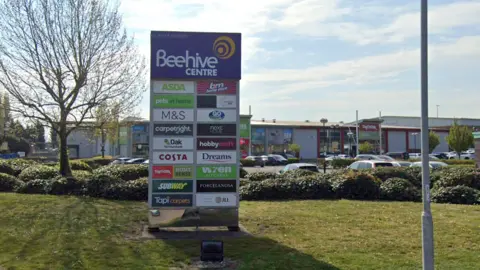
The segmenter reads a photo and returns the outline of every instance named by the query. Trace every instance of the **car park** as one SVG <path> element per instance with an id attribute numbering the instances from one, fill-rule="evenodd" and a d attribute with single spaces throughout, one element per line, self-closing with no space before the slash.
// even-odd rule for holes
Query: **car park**
<path id="1" fill-rule="evenodd" d="M 374 169 L 380 167 L 400 167 L 400 164 L 397 162 L 386 161 L 380 160 L 361 160 L 353 163 L 347 168 L 355 170 L 366 169 Z"/>
<path id="2" fill-rule="evenodd" d="M 380 160 L 381 162 L 382 158 L 381 160 L 377 155 L 367 154 L 360 154 L 355 157 L 355 159 L 360 160 Z"/>
<path id="3" fill-rule="evenodd" d="M 269 166 L 270 165 L 275 165 L 273 166 L 280 165 L 284 165 L 288 164 L 288 160 L 282 156 L 280 155 L 272 155 L 274 154 L 266 156 L 268 157 Z"/>
<path id="4" fill-rule="evenodd" d="M 257 166 L 264 167 L 266 162 L 264 160 L 261 156 L 248 156 L 244 159 L 249 160 L 255 161 L 254 162 L 254 166 Z"/>
<path id="5" fill-rule="evenodd" d="M 120 157 L 122 158 L 118 158 L 114 160 L 110 163 L 111 165 L 124 164 L 128 161 L 132 159 L 133 158 L 127 157 Z"/>
<path id="6" fill-rule="evenodd" d="M 387 152 L 385 155 L 389 156 L 397 160 L 403 159 L 404 160 L 408 160 L 409 158 L 409 154 L 406 152 Z"/>
<path id="7" fill-rule="evenodd" d="M 319 171 L 318 167 L 314 164 L 304 163 L 293 163 L 285 166 L 279 173 L 280 174 L 282 174 L 288 171 L 299 170 L 306 170 L 314 172 L 319 172 Z"/>

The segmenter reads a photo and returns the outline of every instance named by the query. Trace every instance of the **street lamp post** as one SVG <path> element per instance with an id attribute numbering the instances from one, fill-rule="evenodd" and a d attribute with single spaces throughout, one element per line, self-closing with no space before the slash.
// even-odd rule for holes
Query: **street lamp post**
<path id="1" fill-rule="evenodd" d="M 324 118 L 323 117 L 320 121 L 323 125 L 323 130 L 326 131 L 325 128 L 325 124 L 328 123 L 328 119 Z M 326 149 L 325 149 L 327 145 L 326 144 L 325 142 L 324 145 L 323 149 L 326 154 Z M 328 137 L 327 135 L 327 139 L 328 141 Z"/>

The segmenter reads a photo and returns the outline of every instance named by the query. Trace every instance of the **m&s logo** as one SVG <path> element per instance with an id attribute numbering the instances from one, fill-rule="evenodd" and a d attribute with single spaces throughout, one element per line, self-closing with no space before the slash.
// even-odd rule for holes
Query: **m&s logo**
<path id="1" fill-rule="evenodd" d="M 235 43 L 230 37 L 226 36 L 219 36 L 214 42 L 213 47 L 213 51 L 216 56 L 221 59 L 228 59 L 234 55 L 235 53 Z"/>

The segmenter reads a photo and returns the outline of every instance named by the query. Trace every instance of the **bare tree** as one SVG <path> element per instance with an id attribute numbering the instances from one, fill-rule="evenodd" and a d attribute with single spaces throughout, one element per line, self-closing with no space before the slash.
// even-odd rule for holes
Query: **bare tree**
<path id="1" fill-rule="evenodd" d="M 49 125 L 58 134 L 60 153 L 60 172 L 64 175 L 71 175 L 68 159 L 67 144 L 67 136 L 83 122 L 94 117 L 95 108 L 102 104 L 116 102 L 123 108 L 131 108 L 137 106 L 146 88 L 146 68 L 144 59 L 140 55 L 132 37 L 128 35 L 123 27 L 121 15 L 118 11 L 118 4 L 107 0 L 0 0 L 0 83 L 12 97 L 12 110 L 30 119 L 37 119 Z"/>
<path id="2" fill-rule="evenodd" d="M 117 139 L 119 130 L 119 126 L 120 110 L 119 112 L 120 104 L 118 103 L 113 103 L 111 104 L 103 104 L 95 110 L 95 137 L 100 138 L 101 142 L 101 148 L 102 158 L 106 157 L 105 156 L 105 145 L 107 141 L 113 142 Z"/>

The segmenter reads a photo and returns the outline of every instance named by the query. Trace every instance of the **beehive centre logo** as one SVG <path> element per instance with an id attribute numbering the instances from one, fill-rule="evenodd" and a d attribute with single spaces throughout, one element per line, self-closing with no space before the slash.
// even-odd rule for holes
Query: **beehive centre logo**
<path id="1" fill-rule="evenodd" d="M 212 51 L 214 56 L 206 56 L 186 50 L 184 55 L 177 55 L 169 54 L 165 49 L 160 49 L 156 51 L 156 66 L 158 67 L 179 68 L 184 69 L 187 76 L 193 76 L 216 77 L 218 73 L 217 65 L 219 60 L 227 60 L 235 55 L 236 45 L 232 38 L 225 36 L 220 36 L 214 40 Z"/>

